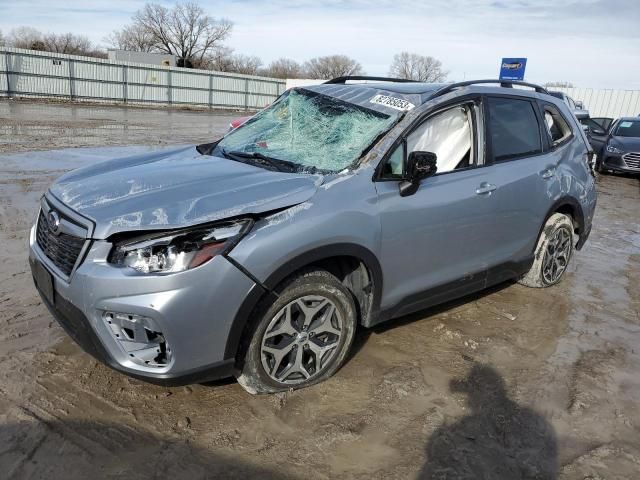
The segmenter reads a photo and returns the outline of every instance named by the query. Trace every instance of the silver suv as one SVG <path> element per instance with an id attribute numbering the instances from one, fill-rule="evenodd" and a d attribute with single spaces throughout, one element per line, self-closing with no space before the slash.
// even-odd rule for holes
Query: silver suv
<path id="1" fill-rule="evenodd" d="M 63 327 L 85 350 L 118 371 L 147 381 L 170 384 L 199 382 L 232 375 L 251 393 L 274 392 L 316 384 L 334 374 L 344 361 L 357 331 L 514 278 L 530 287 L 546 287 L 559 282 L 575 249 L 581 249 L 589 234 L 597 198 L 585 134 L 565 104 L 538 86 L 515 82 L 477 81 L 444 85 L 393 81 L 353 83 L 353 78 L 337 78 L 325 84 L 288 90 L 273 104 L 215 143 L 183 147 L 96 164 L 63 175 L 44 194 L 38 219 L 30 234 L 30 263 L 40 296 Z"/>

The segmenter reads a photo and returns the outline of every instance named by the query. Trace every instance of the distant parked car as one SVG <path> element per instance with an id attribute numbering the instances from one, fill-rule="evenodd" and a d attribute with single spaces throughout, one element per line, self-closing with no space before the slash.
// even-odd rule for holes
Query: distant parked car
<path id="1" fill-rule="evenodd" d="M 588 138 L 597 155 L 595 167 L 598 172 L 614 171 L 615 172 L 640 173 L 640 119 L 636 117 L 624 117 L 616 120 L 607 130 L 594 128 L 587 131 Z"/>
<path id="2" fill-rule="evenodd" d="M 236 119 L 231 122 L 230 123 L 229 127 L 228 132 L 230 132 L 236 129 L 242 125 L 248 120 L 253 117 L 251 116 L 245 116 Z"/>
<path id="3" fill-rule="evenodd" d="M 577 102 L 571 97 L 564 92 L 554 91 L 549 91 L 548 93 L 553 96 L 560 99 L 566 103 L 569 108 L 578 119 L 587 118 L 589 117 L 589 112 L 584 106 L 582 102 Z"/>

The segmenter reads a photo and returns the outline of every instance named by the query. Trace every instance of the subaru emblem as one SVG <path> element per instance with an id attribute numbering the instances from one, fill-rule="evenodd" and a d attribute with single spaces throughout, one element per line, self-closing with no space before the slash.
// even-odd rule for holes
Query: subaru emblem
<path id="1" fill-rule="evenodd" d="M 51 210 L 48 214 L 47 219 L 49 228 L 52 233 L 57 234 L 59 230 L 60 226 L 60 218 L 56 211 Z"/>

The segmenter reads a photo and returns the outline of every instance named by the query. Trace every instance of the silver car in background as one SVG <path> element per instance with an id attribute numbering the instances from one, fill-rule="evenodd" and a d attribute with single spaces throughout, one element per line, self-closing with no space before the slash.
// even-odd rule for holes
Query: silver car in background
<path id="1" fill-rule="evenodd" d="M 576 101 L 570 96 L 563 92 L 557 91 L 549 91 L 548 93 L 553 96 L 562 100 L 566 104 L 576 117 L 579 120 L 586 119 L 590 116 L 589 112 L 585 107 L 582 101 Z"/>
<path id="2" fill-rule="evenodd" d="M 566 105 L 537 86 L 518 82 L 472 81 L 446 85 L 380 80 L 354 84 L 355 77 L 287 91 L 278 100 L 217 142 L 107 161 L 70 172 L 54 182 L 43 197 L 38 219 L 31 232 L 29 256 L 34 279 L 44 302 L 68 333 L 89 353 L 120 372 L 152 382 L 171 384 L 194 383 L 232 375 L 251 393 L 274 392 L 316 384 L 335 373 L 347 357 L 355 332 L 511 279 L 532 287 L 547 287 L 560 281 L 575 248 L 580 249 L 589 235 L 596 202 L 590 150 L 583 131 Z"/>

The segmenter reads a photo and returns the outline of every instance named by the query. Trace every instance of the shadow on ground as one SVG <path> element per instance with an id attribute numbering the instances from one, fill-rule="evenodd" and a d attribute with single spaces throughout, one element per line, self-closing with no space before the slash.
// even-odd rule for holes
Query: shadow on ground
<path id="1" fill-rule="evenodd" d="M 530 409 L 519 405 L 508 397 L 503 380 L 496 370 L 486 365 L 475 364 L 465 379 L 455 379 L 450 382 L 451 393 L 465 393 L 470 413 L 454 423 L 441 425 L 431 436 L 426 447 L 427 460 L 418 478 L 431 480 L 466 479 L 508 480 L 529 479 L 544 480 L 557 478 L 558 466 L 556 435 L 552 426 L 541 416 Z"/>
<path id="2" fill-rule="evenodd" d="M 142 431 L 123 425 L 77 421 L 45 421 L 28 415 L 28 419 L 8 423 L 0 426 L 0 477 L 15 479 L 90 479 L 150 479 L 163 478 L 186 479 L 272 479 L 293 478 L 285 472 L 272 470 L 250 464 L 237 454 L 231 453 L 223 454 L 211 452 L 193 445 L 186 441 Z"/>

